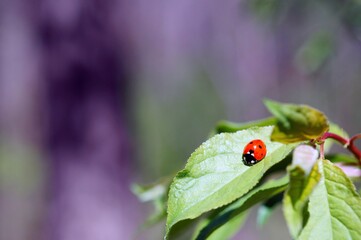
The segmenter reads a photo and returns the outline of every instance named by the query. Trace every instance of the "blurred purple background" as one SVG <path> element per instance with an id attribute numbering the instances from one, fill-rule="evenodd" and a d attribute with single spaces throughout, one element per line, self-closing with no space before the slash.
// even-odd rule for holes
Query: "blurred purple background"
<path id="1" fill-rule="evenodd" d="M 361 5 L 351 1 L 294 1 L 284 2 L 273 0 L 224 1 L 186 0 L 178 1 L 102 0 L 69 0 L 61 1 L 39 0 L 0 0 L 0 240 L 70 240 L 161 239 L 164 232 L 164 223 L 139 234 L 139 228 L 150 211 L 149 207 L 138 202 L 129 189 L 132 182 L 147 183 L 181 169 L 191 152 L 205 139 L 218 120 L 248 121 L 269 116 L 261 100 L 266 97 L 282 101 L 308 104 L 320 109 L 350 133 L 360 132 L 361 115 L 359 108 L 361 97 Z M 262 229 L 255 229 L 255 213 L 252 212 L 244 230 L 234 239 L 290 239 L 279 208 L 272 221 Z"/>

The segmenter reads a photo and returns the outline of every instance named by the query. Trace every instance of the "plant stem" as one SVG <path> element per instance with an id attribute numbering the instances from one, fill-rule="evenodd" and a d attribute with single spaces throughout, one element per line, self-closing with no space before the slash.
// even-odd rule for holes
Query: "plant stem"
<path id="1" fill-rule="evenodd" d="M 334 139 L 335 140 L 346 147 L 347 147 L 348 143 L 349 145 L 349 140 L 338 135 L 333 133 L 327 132 L 320 138 L 323 140 L 327 139 L 328 138 Z"/>
<path id="2" fill-rule="evenodd" d="M 344 138 L 336 134 L 328 132 L 327 132 L 320 138 L 321 142 L 321 145 L 323 145 L 324 140 L 326 140 L 328 138 L 334 139 L 335 140 L 341 144 L 351 152 L 352 152 L 358 161 L 358 162 L 361 167 L 361 152 L 354 144 L 355 140 L 361 138 L 361 134 L 357 134 L 352 137 L 349 139 Z"/>
<path id="3" fill-rule="evenodd" d="M 358 134 L 354 135 L 352 138 L 351 136 L 350 142 L 352 142 L 360 138 L 361 138 L 361 134 Z"/>
<path id="4" fill-rule="evenodd" d="M 320 157 L 323 161 L 325 159 L 324 154 L 324 143 L 323 141 L 320 145 Z"/>

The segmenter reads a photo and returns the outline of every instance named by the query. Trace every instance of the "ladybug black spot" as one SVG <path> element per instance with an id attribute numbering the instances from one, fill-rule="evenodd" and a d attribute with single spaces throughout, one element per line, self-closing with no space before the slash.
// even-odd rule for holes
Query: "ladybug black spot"
<path id="1" fill-rule="evenodd" d="M 258 162 L 254 156 L 250 154 L 243 154 L 242 159 L 243 163 L 247 166 L 251 166 L 257 163 Z"/>

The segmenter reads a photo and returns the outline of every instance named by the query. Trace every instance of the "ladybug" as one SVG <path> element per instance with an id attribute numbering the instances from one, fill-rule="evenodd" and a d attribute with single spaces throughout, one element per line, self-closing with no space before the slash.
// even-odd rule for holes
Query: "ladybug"
<path id="1" fill-rule="evenodd" d="M 244 147 L 243 153 L 242 160 L 245 165 L 250 166 L 251 166 L 263 160 L 266 155 L 267 151 L 265 143 L 261 140 L 260 139 L 256 139 L 251 141 Z"/>

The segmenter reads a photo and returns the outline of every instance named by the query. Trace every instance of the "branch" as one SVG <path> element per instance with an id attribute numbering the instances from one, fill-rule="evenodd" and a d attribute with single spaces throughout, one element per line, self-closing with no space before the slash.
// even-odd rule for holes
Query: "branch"
<path id="1" fill-rule="evenodd" d="M 352 137 L 349 139 L 344 138 L 336 134 L 328 132 L 327 132 L 320 138 L 322 146 L 324 141 L 325 140 L 329 138 L 333 139 L 341 144 L 351 152 L 352 152 L 358 161 L 358 162 L 361 167 L 361 152 L 354 144 L 355 140 L 361 138 L 361 134 L 357 134 Z"/>

